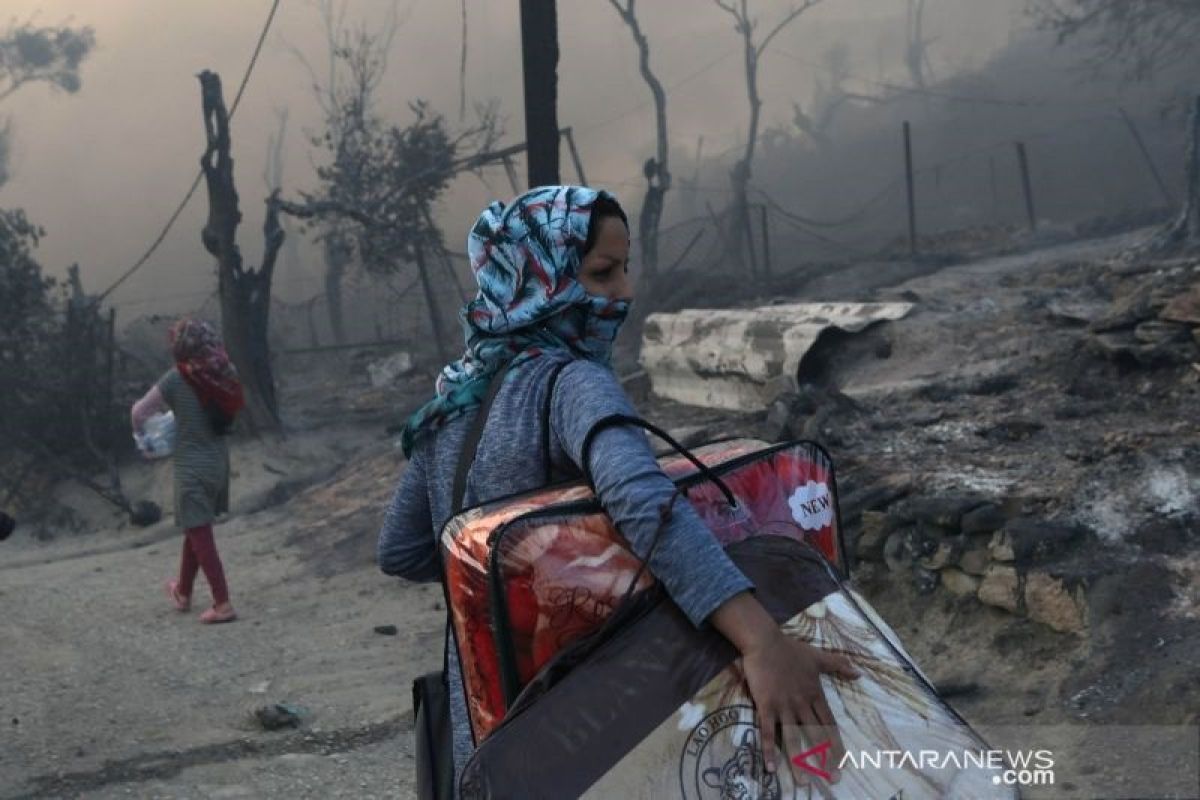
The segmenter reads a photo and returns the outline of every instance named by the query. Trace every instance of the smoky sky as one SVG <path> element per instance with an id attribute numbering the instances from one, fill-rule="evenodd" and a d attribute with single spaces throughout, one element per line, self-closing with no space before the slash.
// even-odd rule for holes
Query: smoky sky
<path id="1" fill-rule="evenodd" d="M 5 0 L 5 12 L 15 20 L 93 26 L 98 46 L 83 67 L 83 89 L 74 96 L 28 86 L 0 105 L 13 133 L 11 180 L 0 189 L 0 207 L 23 207 L 47 232 L 38 256 L 51 275 L 78 261 L 88 290 L 102 290 L 139 256 L 159 230 L 195 176 L 203 143 L 197 72 L 207 68 L 221 73 L 230 103 L 271 3 L 259 0 Z M 559 0 L 559 122 L 574 128 L 590 183 L 610 187 L 635 207 L 641 193 L 640 164 L 653 152 L 653 112 L 629 33 L 606 0 Z M 314 186 L 314 160 L 320 156 L 309 140 L 322 124 L 308 74 L 291 50 L 298 49 L 322 75 L 328 54 L 316 7 L 303 0 L 284 0 L 232 127 L 236 176 L 244 219 L 238 242 L 249 265 L 259 260 L 267 140 L 283 107 L 290 113 L 283 179 L 286 197 Z M 702 135 L 706 156 L 730 157 L 744 140 L 747 114 L 740 44 L 729 17 L 709 0 L 644 0 L 638 5 L 643 28 L 650 40 L 652 65 L 667 89 L 673 163 L 691 158 Z M 780 34 L 759 67 L 764 127 L 790 125 L 793 101 L 809 100 L 821 55 L 839 41 L 850 48 L 852 72 L 879 80 L 902 80 L 905 0 L 824 0 Z M 458 120 L 461 7 L 457 0 L 408 0 L 400 3 L 400 22 L 379 99 L 380 115 L 399 124 L 411 119 L 408 102 L 423 97 L 455 124 Z M 498 99 L 508 143 L 524 140 L 518 1 L 467 0 L 468 27 L 466 88 L 468 103 Z M 131 315 L 197 300 L 215 286 L 211 260 L 198 243 L 207 203 L 202 188 L 153 259 L 112 298 Z M 976 68 L 1028 24 L 1020 13 L 1024 0 L 929 0 L 926 11 L 932 66 L 939 77 Z M 512 194 L 502 168 L 478 178 L 463 175 L 448 194 L 437 214 L 451 248 L 460 250 L 468 226 L 485 202 Z M 301 243 L 300 260 L 277 273 L 276 294 L 296 301 L 320 290 L 319 257 L 310 245 Z M 379 27 L 391 4 L 389 0 L 348 0 L 345 20 Z M 789 2 L 752 0 L 751 7 L 765 29 L 787 12 Z M 576 179 L 564 146 L 562 179 Z"/>

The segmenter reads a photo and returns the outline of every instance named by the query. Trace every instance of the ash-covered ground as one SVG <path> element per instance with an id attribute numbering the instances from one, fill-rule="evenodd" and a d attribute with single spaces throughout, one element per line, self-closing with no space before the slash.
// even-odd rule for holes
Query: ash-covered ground
<path id="1" fill-rule="evenodd" d="M 1072 722 L 1195 723 L 1200 701 L 1200 432 L 1197 427 L 1200 298 L 1188 294 L 1200 280 L 1200 259 L 1163 260 L 1129 254 L 1145 232 L 957 263 L 896 261 L 794 272 L 757 291 L 759 300 L 903 300 L 916 304 L 910 316 L 854 336 L 828 336 L 804 364 L 801 391 L 744 414 L 721 413 L 655 400 L 637 380 L 629 385 L 644 415 L 695 443 L 725 435 L 817 439 L 833 453 L 856 581 L 954 706 L 978 726 Z M 160 584 L 174 568 L 178 541 L 169 520 L 138 530 L 82 490 L 61 487 L 42 540 L 20 532 L 5 544 L 0 569 L 0 674 L 5 675 L 0 723 L 0 797 L 406 797 L 412 792 L 409 679 L 439 663 L 443 615 L 440 590 L 389 580 L 373 566 L 374 545 L 384 504 L 404 464 L 383 429 L 425 398 L 433 379 L 419 372 L 384 390 L 370 387 L 360 358 L 285 363 L 282 394 L 292 428 L 286 440 L 236 444 L 233 515 L 216 530 L 241 621 L 211 629 L 169 609 Z M 128 491 L 170 505 L 164 465 L 137 464 L 125 469 Z M 276 702 L 298 709 L 300 728 L 265 731 L 253 711 Z M 716 280 L 688 287 L 697 296 L 729 298 Z M 1112 761 L 1114 788 L 1137 777 Z M 53 519 L 72 520 L 78 531 L 54 530 Z"/>

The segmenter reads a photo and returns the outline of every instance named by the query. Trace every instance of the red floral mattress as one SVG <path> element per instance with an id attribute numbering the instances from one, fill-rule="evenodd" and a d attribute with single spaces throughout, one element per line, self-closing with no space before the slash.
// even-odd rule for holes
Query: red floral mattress
<path id="1" fill-rule="evenodd" d="M 465 511 L 447 522 L 441 536 L 449 602 L 475 741 L 480 743 L 502 719 L 511 697 L 505 699 L 505 675 L 523 687 L 563 648 L 598 628 L 622 599 L 640 564 L 585 484 L 570 484 L 503 499 Z M 716 443 L 697 449 L 694 454 L 719 475 L 739 501 L 732 510 L 719 489 L 701 476 L 688 460 L 674 455 L 659 460 L 723 546 L 759 534 L 781 535 L 811 542 L 838 570 L 844 571 L 833 463 L 823 448 L 805 441 L 772 446 L 745 439 Z M 638 589 L 650 587 L 655 580 L 644 572 Z"/>

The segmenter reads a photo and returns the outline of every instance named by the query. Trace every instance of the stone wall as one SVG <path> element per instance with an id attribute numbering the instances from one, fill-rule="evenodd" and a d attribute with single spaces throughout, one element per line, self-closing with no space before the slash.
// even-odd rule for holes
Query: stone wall
<path id="1" fill-rule="evenodd" d="M 1088 626 L 1087 590 L 1089 581 L 1076 556 L 1095 539 L 1086 528 L 1021 515 L 1018 504 L 970 496 L 912 497 L 890 505 L 886 510 L 862 511 L 858 530 L 852 530 L 852 552 L 859 564 L 873 564 L 913 583 L 920 593 L 943 592 L 1019 614 L 1063 632 L 1082 634 Z"/>

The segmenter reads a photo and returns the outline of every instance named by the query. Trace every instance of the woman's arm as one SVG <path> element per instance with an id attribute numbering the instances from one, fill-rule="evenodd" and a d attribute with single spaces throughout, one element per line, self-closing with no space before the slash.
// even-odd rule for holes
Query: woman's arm
<path id="1" fill-rule="evenodd" d="M 660 511 L 676 493 L 674 483 L 662 472 L 640 428 L 614 427 L 596 433 L 589 452 L 590 469 L 601 504 L 638 555 L 646 558 L 656 535 L 663 537 L 650 555 L 649 568 L 672 598 L 696 626 L 709 622 L 729 640 L 743 657 L 742 667 L 757 709 L 766 760 L 773 770 L 776 759 L 776 724 L 833 725 L 818 677 L 822 672 L 855 678 L 856 673 L 848 660 L 786 637 L 751 592 L 752 584 L 729 559 L 689 503 L 676 503 L 669 522 L 660 529 Z M 552 402 L 552 426 L 564 450 L 580 465 L 583 442 L 594 423 L 613 414 L 635 414 L 611 370 L 582 360 L 563 369 Z M 828 732 L 838 746 L 835 729 Z"/>
<path id="2" fill-rule="evenodd" d="M 432 524 L 424 466 L 423 451 L 417 450 L 408 464 L 385 515 L 377 546 L 377 560 L 382 572 L 418 582 L 434 582 L 440 579 L 441 572 Z"/>
<path id="3" fill-rule="evenodd" d="M 131 409 L 131 422 L 133 431 L 140 434 L 146 421 L 155 414 L 169 410 L 166 401 L 158 384 L 154 384 L 142 398 L 135 402 Z"/>

